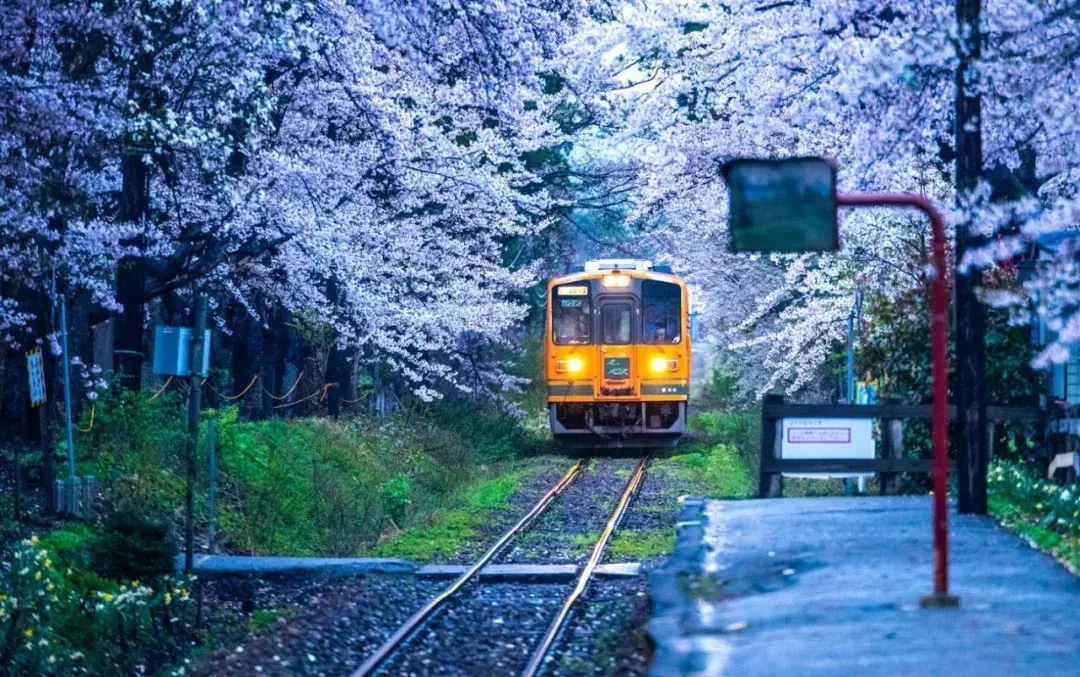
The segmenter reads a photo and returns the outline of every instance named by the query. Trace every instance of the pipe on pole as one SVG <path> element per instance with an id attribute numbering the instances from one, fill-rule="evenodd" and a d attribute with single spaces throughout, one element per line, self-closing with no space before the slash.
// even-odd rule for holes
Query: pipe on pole
<path id="1" fill-rule="evenodd" d="M 837 207 L 894 206 L 919 209 L 930 218 L 932 232 L 931 331 L 932 393 L 931 431 L 933 454 L 933 544 L 934 551 L 933 594 L 921 600 L 924 607 L 953 607 L 958 605 L 958 599 L 948 593 L 948 528 L 947 495 L 948 462 L 947 455 L 948 342 L 949 302 L 946 256 L 946 240 L 943 218 L 931 201 L 922 196 L 909 194 L 867 194 L 863 195 L 838 195 L 836 201 Z"/>

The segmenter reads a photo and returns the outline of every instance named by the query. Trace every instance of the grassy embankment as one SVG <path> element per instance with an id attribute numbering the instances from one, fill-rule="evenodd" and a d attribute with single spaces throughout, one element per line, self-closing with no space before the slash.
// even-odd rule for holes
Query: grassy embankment
<path id="1" fill-rule="evenodd" d="M 59 523 L 17 544 L 3 556 L 10 565 L 0 579 L 0 670 L 22 674 L 67 674 L 82 667 L 92 674 L 128 673 L 141 666 L 151 670 L 177 659 L 201 634 L 193 626 L 189 581 L 171 574 L 183 512 L 185 485 L 184 407 L 179 392 L 152 399 L 145 394 L 112 394 L 96 404 L 96 422 L 76 438 L 80 475 L 95 475 L 103 495 L 102 516 L 95 524 Z M 466 402 L 447 401 L 380 419 L 374 416 L 328 419 L 241 421 L 235 408 L 205 413 L 217 427 L 219 548 L 225 552 L 292 555 L 358 555 L 382 540 L 464 505 L 477 512 L 503 505 L 516 485 L 516 454 L 543 441 L 534 422 Z M 197 551 L 203 551 L 208 516 L 205 425 L 200 437 L 200 476 L 196 492 Z M 250 621 L 252 630 L 269 622 L 285 610 L 265 610 Z"/>

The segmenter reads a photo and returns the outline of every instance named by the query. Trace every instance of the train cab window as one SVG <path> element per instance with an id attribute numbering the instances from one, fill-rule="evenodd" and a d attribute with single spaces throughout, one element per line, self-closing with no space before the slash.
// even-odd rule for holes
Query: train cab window
<path id="1" fill-rule="evenodd" d="M 557 286 L 554 290 L 552 313 L 554 331 L 552 336 L 556 345 L 582 345 L 591 343 L 592 313 L 588 284 L 577 283 Z"/>
<path id="2" fill-rule="evenodd" d="M 642 283 L 642 313 L 644 344 L 678 344 L 681 340 L 682 317 L 681 310 L 682 295 L 680 286 L 671 283 L 645 279 Z"/>
<path id="3" fill-rule="evenodd" d="M 631 340 L 631 335 L 633 311 L 631 305 L 627 303 L 610 303 L 601 306 L 602 343 L 608 345 L 629 344 Z"/>

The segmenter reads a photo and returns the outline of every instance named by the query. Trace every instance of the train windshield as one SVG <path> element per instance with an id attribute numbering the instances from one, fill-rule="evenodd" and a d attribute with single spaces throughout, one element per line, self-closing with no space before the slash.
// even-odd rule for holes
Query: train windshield
<path id="1" fill-rule="evenodd" d="M 681 306 L 682 296 L 680 286 L 670 283 L 645 279 L 642 283 L 642 311 L 644 343 L 651 344 L 674 344 L 681 342 Z"/>
<path id="2" fill-rule="evenodd" d="M 554 343 L 558 345 L 581 345 L 591 343 L 591 335 L 592 321 L 590 291 L 588 284 L 577 283 L 554 287 L 552 315 Z"/>
<path id="3" fill-rule="evenodd" d="M 611 303 L 601 306 L 602 342 L 609 345 L 630 344 L 631 340 L 631 325 L 633 312 L 632 307 L 629 303 Z"/>

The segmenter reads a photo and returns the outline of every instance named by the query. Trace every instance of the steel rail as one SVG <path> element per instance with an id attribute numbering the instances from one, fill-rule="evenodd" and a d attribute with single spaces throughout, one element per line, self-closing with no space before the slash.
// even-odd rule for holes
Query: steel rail
<path id="1" fill-rule="evenodd" d="M 534 652 L 528 665 L 521 674 L 522 677 L 533 677 L 539 672 L 548 653 L 556 641 L 574 606 L 586 589 L 615 529 L 627 510 L 630 501 L 640 486 L 651 457 L 646 455 L 632 475 L 618 503 L 595 546 L 589 559 L 582 571 L 574 588 L 564 602 L 558 614 L 550 625 L 541 643 Z"/>
<path id="2" fill-rule="evenodd" d="M 438 595 L 430 600 L 401 625 L 398 630 L 352 673 L 351 677 L 364 677 L 374 672 L 412 633 L 448 599 L 463 587 L 523 529 L 539 516 L 550 504 L 571 482 L 584 465 L 585 460 L 578 460 L 554 486 L 510 529 L 506 532 L 464 573 Z"/>

